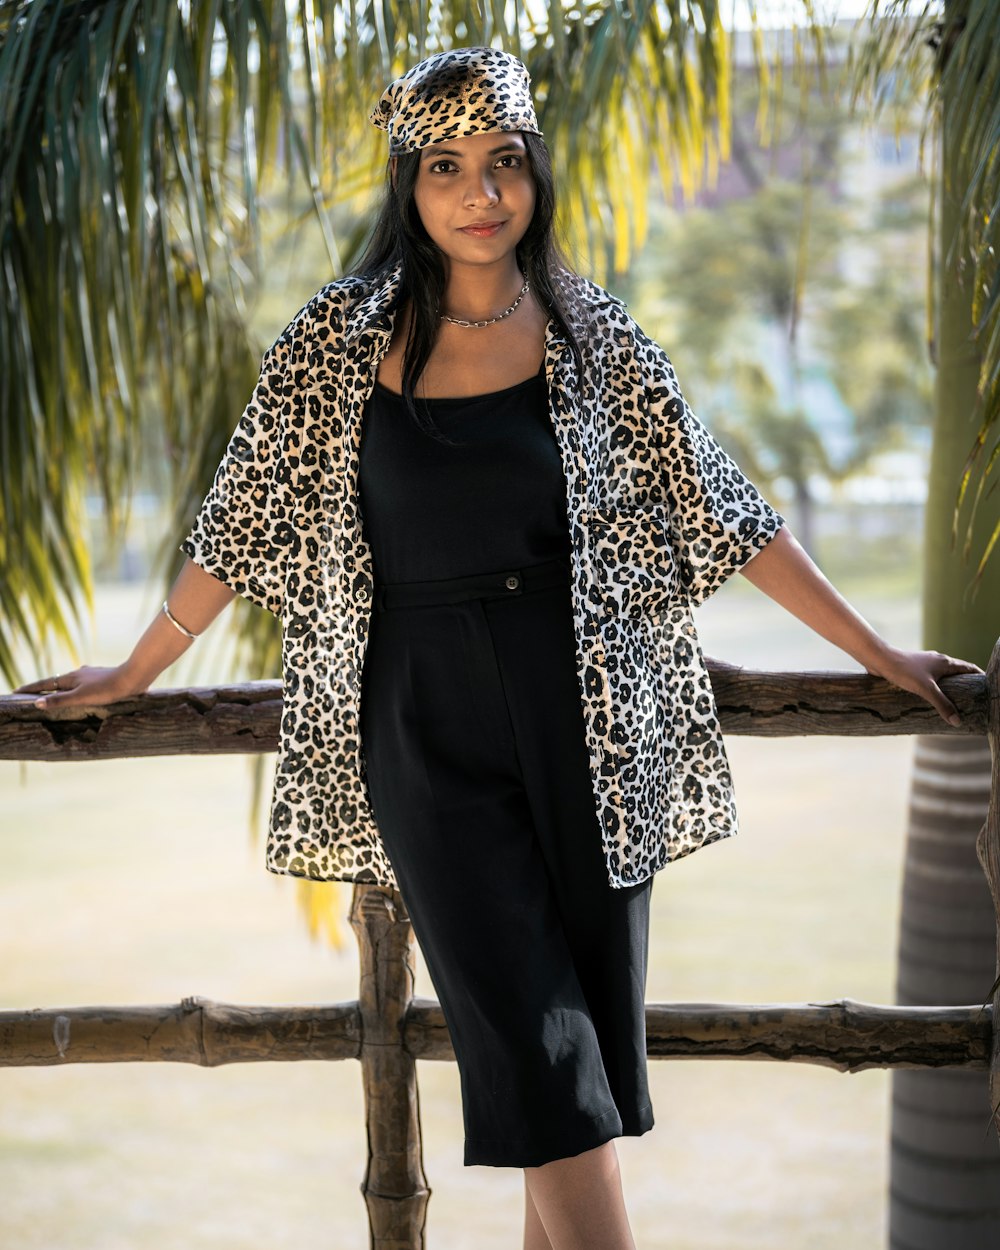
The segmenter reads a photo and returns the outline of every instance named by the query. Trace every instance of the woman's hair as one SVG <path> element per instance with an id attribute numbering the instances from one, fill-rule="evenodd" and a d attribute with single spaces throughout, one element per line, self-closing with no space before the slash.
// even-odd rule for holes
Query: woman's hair
<path id="1" fill-rule="evenodd" d="M 398 155 L 395 186 L 391 174 L 391 163 L 387 165 L 385 183 L 371 235 L 351 274 L 376 280 L 402 261 L 401 284 L 392 308 L 397 310 L 406 298 L 411 299 L 412 313 L 403 359 L 402 392 L 408 410 L 421 430 L 440 441 L 449 442 L 435 426 L 423 400 L 417 401 L 414 388 L 430 356 L 440 328 L 439 307 L 445 291 L 445 271 L 440 250 L 423 227 L 414 198 L 421 154 L 418 150 Z M 555 192 L 549 151 L 542 137 L 527 131 L 521 132 L 536 185 L 536 200 L 532 220 L 515 250 L 521 271 L 569 342 L 575 359 L 578 385 L 582 385 L 583 364 L 579 341 L 571 325 L 572 313 L 559 286 L 559 270 L 574 273 L 554 230 Z"/>

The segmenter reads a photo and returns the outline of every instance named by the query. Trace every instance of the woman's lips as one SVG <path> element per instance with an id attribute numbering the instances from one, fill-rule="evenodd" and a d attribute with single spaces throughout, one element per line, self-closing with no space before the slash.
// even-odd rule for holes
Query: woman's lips
<path id="1" fill-rule="evenodd" d="M 462 232 L 478 237 L 490 237 L 496 234 L 506 223 L 500 222 L 494 225 L 485 227 L 469 227 L 461 228 Z"/>

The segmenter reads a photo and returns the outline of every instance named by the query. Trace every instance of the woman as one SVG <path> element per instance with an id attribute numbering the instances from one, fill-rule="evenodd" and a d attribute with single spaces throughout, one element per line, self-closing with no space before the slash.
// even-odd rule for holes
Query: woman
<path id="1" fill-rule="evenodd" d="M 731 783 L 707 673 L 689 612 L 736 570 L 867 668 L 957 718 L 937 679 L 979 667 L 932 651 L 905 652 L 884 642 L 824 579 L 771 507 L 686 407 L 669 360 L 610 293 L 572 272 L 553 241 L 554 187 L 522 62 L 497 50 L 468 47 L 430 57 L 387 87 L 370 119 L 391 138 L 385 200 L 358 271 L 317 292 L 265 354 L 259 382 L 183 549 L 189 557 L 155 621 L 118 669 L 85 668 L 20 687 L 45 707 L 106 703 L 146 689 L 238 592 L 283 618 L 284 706 L 267 856 L 269 870 L 321 879 L 385 882 L 401 888 L 452 1035 L 462 1083 L 466 1163 L 524 1168 L 526 1248 L 632 1248 L 613 1139 L 653 1126 L 646 1079 L 644 1004 L 650 884 L 662 864 L 736 832 Z"/>

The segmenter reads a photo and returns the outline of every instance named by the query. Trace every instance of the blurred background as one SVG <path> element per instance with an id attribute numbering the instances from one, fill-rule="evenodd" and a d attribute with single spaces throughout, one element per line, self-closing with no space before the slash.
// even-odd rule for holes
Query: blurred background
<path id="1" fill-rule="evenodd" d="M 599 194 L 582 178 L 569 239 L 579 269 L 607 285 L 672 357 L 688 402 L 778 508 L 828 577 L 884 638 L 900 647 L 941 646 L 985 665 L 986 657 L 955 641 L 928 642 L 926 526 L 936 410 L 933 324 L 935 171 L 920 162 L 927 98 L 900 79 L 893 116 L 859 117 L 846 100 L 854 8 L 826 6 L 828 93 L 792 82 L 797 52 L 779 22 L 731 30 L 730 150 L 701 174 L 650 152 L 642 201 Z M 266 802 L 273 760 L 222 756 L 64 764 L 0 762 L 0 1008 L 171 1002 L 191 994 L 244 1004 L 323 1003 L 357 998 L 358 956 L 346 919 L 350 885 L 310 885 L 264 872 Z M 165 1063 L 5 1070 L 0 1101 L 0 1244 L 30 1250 L 229 1248 L 367 1245 L 361 1184 L 367 1143 L 356 1063 L 253 1063 L 206 1070 Z M 662 870 L 654 882 L 648 1002 L 896 1002 L 901 915 L 915 746 L 909 737 L 729 739 L 741 833 Z M 891 1073 L 843 1074 L 805 1064 L 711 1061 L 650 1062 L 655 1130 L 618 1144 L 637 1246 L 678 1250 L 828 1250 L 886 1244 L 890 1195 Z M 245 313 L 247 356 L 201 422 L 176 417 L 151 385 L 120 516 L 107 497 L 104 462 L 93 452 L 80 502 L 77 541 L 89 560 L 93 602 L 60 637 L 5 628 L 5 659 L 19 682 L 84 664 L 119 664 L 160 606 L 184 528 L 247 398 L 261 350 L 335 270 L 329 245 L 364 226 L 357 190 L 315 215 L 315 188 L 287 185 L 259 194 L 260 258 Z M 462 1108 L 454 1063 L 419 1063 L 430 1246 L 491 1250 L 519 1245 L 522 1215 L 520 1171 L 462 1167 Z M 695 614 L 706 654 L 750 669 L 859 669 L 737 576 Z M 162 688 L 279 674 L 273 620 L 238 603 L 156 684 Z M 762 33 L 788 79 L 763 110 L 754 41 Z M 954 1249 L 995 1244 L 979 1209 L 966 1239 L 925 1243 Z M 639 158 L 631 142 L 621 149 L 626 188 Z M 614 134 L 600 143 L 604 173 L 615 170 Z M 976 1131 L 991 1159 L 986 1100 Z M 985 997 L 992 975 L 987 954 L 975 980 Z M 434 995 L 421 960 L 416 993 Z M 470 28 L 464 42 L 490 41 Z"/>

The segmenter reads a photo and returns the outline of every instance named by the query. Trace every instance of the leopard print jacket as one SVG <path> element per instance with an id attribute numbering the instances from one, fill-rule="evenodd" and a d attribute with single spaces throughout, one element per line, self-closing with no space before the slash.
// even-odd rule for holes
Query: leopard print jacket
<path id="1" fill-rule="evenodd" d="M 667 863 L 738 831 L 732 781 L 710 681 L 691 613 L 773 538 L 784 521 L 690 410 L 666 352 L 643 332 L 622 301 L 588 279 L 564 272 L 559 279 L 584 356 L 583 388 L 578 395 L 575 362 L 567 340 L 550 320 L 544 345 L 551 418 L 563 463 L 572 547 L 572 599 L 580 696 L 609 884 L 618 889 L 643 881 Z M 372 555 L 364 537 L 356 487 L 363 411 L 392 332 L 402 271 L 397 264 L 377 280 L 348 277 L 329 283 L 304 305 L 264 355 L 260 376 L 182 549 L 199 566 L 282 621 L 283 704 L 265 861 L 268 871 L 307 878 L 396 884 L 371 807 L 359 730 L 360 687 L 373 593 Z"/>

